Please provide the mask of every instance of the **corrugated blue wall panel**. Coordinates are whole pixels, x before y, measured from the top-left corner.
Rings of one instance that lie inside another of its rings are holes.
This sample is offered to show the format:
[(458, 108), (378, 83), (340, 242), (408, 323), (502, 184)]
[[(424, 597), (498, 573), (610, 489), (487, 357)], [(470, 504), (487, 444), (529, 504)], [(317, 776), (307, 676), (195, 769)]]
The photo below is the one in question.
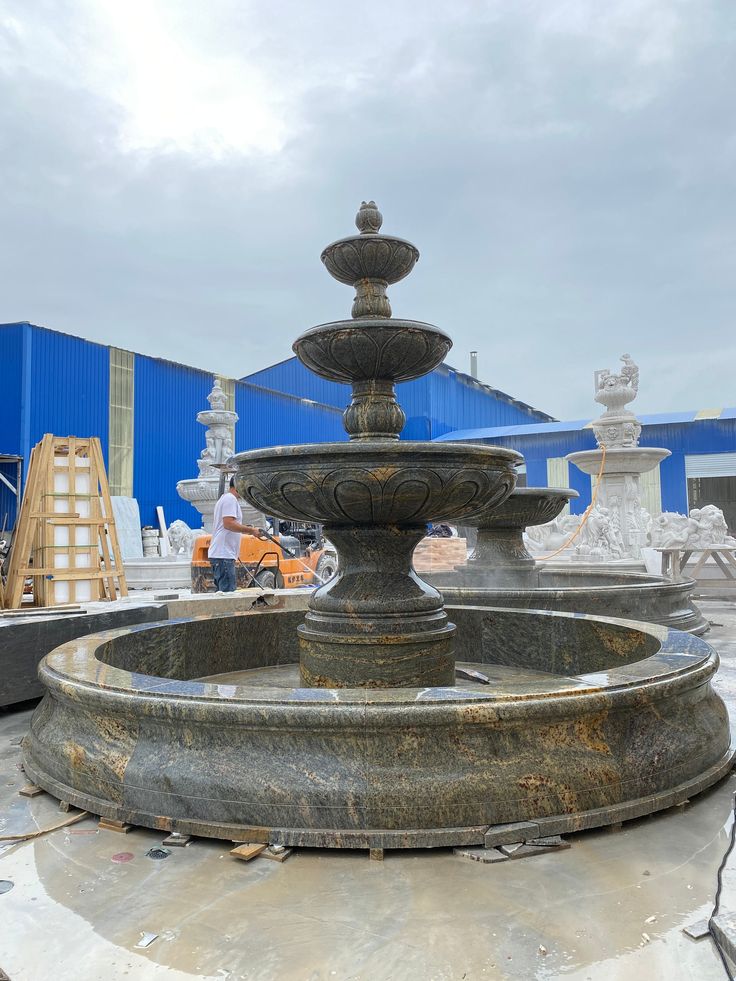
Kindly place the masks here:
[(239, 416), (235, 441), (237, 451), (280, 445), (341, 441), (346, 440), (347, 436), (342, 424), (342, 410), (333, 407), (241, 382), (235, 382), (235, 409)]
[(676, 452), (660, 463), (660, 480), (662, 504), (662, 510), (683, 513), (688, 512), (684, 453)]
[[(408, 420), (401, 435), (402, 439), (427, 440), (459, 428), (521, 424), (547, 419), (544, 414), (482, 385), (467, 375), (443, 363), (427, 376), (397, 385), (397, 398)], [(301, 364), (295, 357), (248, 376), (243, 381), (316, 401), (343, 409), (350, 400), (350, 386), (335, 383), (319, 378)]]
[(0, 413), (0, 453), (19, 455), (21, 450), (21, 441), (20, 437), (23, 369), (22, 360), (24, 324), (0, 325), (0, 364), (3, 370), (2, 393), (2, 409)]
[(197, 460), (205, 445), (205, 428), (195, 420), (197, 413), (208, 407), (207, 397), (212, 387), (212, 374), (167, 361), (135, 355), (134, 417), (134, 470), (133, 475), (134, 495), (138, 500), (142, 525), (156, 525), (156, 506), (162, 505), (168, 524), (178, 518), (195, 528), (201, 527), (199, 515), (193, 507), (178, 496), (175, 485), (179, 480), (198, 477)]
[(456, 429), (489, 426), (520, 425), (545, 420), (545, 415), (501, 393), (496, 393), (469, 376), (443, 363), (425, 379), (430, 383), (432, 439)]
[(343, 409), (350, 400), (351, 386), (329, 381), (318, 376), (302, 365), (297, 358), (293, 357), (245, 377), (241, 381), (302, 398), (306, 398), (324, 404)]
[(591, 503), (592, 491), (591, 479), (590, 475), (585, 473), (573, 464), (568, 463), (568, 486), (578, 491), (579, 497), (570, 501), (570, 510), (572, 514), (582, 514)]
[(535, 457), (531, 457), (525, 456), (527, 482), (527, 486), (535, 487), (546, 486), (547, 480), (547, 472), (546, 459)]
[[(3, 534), (3, 530), (8, 531), (14, 527), (17, 511), (17, 499), (14, 493), (0, 480), (0, 538)], [(0, 462), (0, 472), (15, 488), (17, 476), (17, 464), (13, 462)]]
[[(685, 473), (684, 456), (692, 454), (729, 453), (736, 451), (736, 419), (725, 415), (718, 419), (673, 422), (643, 426), (639, 445), (669, 448), (672, 454), (660, 464), (660, 478), (663, 510), (687, 512), (687, 491)], [(545, 485), (546, 473), (538, 463), (546, 467), (547, 458), (561, 457), (573, 452), (596, 448), (592, 429), (571, 429), (566, 431), (555, 426), (548, 431), (540, 430), (530, 433), (488, 437), (487, 443), (513, 448), (522, 453), (527, 460), (529, 485)], [(571, 503), (572, 513), (581, 513), (590, 504), (590, 482), (588, 477), (571, 464), (569, 468), (571, 486), (580, 492), (580, 497)]]
[(27, 333), (30, 362), (30, 392), (27, 431), (22, 438), (22, 454), (27, 461), (30, 449), (46, 432), (58, 436), (99, 437), (107, 461), (109, 397), (109, 351), (107, 347), (68, 335), (32, 326)]

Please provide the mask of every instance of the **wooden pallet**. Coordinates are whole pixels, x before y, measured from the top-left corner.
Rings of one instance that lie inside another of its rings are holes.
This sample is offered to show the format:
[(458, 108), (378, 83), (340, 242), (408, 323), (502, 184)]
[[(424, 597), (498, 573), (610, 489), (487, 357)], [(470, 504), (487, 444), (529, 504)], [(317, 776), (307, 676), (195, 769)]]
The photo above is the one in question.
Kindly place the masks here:
[(99, 439), (62, 438), (47, 434), (32, 450), (25, 489), (14, 535), (7, 580), (4, 589), (4, 607), (13, 609), (21, 606), (26, 580), (31, 577), (33, 585), (33, 605), (49, 607), (99, 600), (112, 600), (127, 593), (123, 564), (116, 532), (108, 484)]

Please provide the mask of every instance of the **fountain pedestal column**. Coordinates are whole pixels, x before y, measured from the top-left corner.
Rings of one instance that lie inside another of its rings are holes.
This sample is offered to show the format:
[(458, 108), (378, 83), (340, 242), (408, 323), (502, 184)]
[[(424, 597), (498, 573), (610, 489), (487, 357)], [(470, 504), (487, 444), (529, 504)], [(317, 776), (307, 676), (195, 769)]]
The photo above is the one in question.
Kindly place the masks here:
[(339, 574), (314, 596), (304, 622), (298, 629), (301, 652), (300, 665), (303, 685), (310, 687), (429, 687), (452, 686), (455, 682), (454, 638), (455, 628), (444, 611), (441, 594), (418, 577), (412, 567), (412, 553), (426, 531), (426, 526), (341, 528), (327, 525), (324, 532), (336, 546), (339, 556)]

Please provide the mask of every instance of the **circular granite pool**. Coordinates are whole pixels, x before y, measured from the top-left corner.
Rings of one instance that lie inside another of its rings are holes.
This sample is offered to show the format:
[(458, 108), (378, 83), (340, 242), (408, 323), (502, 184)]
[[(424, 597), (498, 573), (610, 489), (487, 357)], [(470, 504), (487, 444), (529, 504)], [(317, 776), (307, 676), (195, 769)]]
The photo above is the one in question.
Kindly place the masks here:
[(36, 711), (23, 750), (27, 776), (59, 798), (103, 816), (150, 827), (221, 838), (331, 847), (419, 847), (484, 843), (491, 827), (520, 821), (535, 822), (548, 834), (617, 822), (678, 803), (717, 781), (732, 765), (727, 710), (710, 685), (719, 658), (700, 638), (672, 629), (592, 616), (469, 607), (447, 608), (457, 626), (458, 682), (454, 687), (413, 689), (300, 689), (296, 631), (302, 611), (256, 611), (125, 628), (71, 641), (46, 656), (39, 671), (47, 692)]

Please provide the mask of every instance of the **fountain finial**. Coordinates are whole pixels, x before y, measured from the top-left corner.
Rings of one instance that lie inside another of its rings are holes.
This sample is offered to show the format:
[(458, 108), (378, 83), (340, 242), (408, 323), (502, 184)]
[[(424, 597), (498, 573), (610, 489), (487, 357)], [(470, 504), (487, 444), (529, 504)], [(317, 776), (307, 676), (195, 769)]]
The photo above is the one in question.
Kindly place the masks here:
[(383, 222), (383, 217), (375, 202), (371, 200), (362, 202), (355, 219), (355, 224), (361, 234), (377, 234), (379, 231)]

